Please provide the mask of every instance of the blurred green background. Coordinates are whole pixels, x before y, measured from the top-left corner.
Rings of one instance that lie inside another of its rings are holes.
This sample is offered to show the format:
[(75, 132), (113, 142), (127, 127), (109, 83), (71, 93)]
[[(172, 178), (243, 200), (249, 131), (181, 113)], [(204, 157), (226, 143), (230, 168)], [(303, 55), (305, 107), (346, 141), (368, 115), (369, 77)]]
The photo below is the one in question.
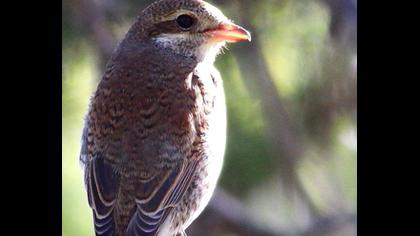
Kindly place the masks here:
[[(356, 235), (357, 181), (356, 177), (357, 155), (357, 0), (249, 0), (235, 1), (219, 0), (210, 2), (217, 6), (229, 17), (252, 32), (253, 42), (231, 45), (216, 59), (216, 66), (223, 76), (228, 110), (228, 136), (224, 167), (217, 191), (211, 202), (204, 212), (186, 232), (191, 235)], [(78, 159), (82, 126), (90, 97), (94, 91), (111, 52), (140, 11), (153, 1), (131, 0), (64, 0), (62, 11), (62, 191), (62, 235), (69, 236), (93, 235), (92, 214), (87, 202), (82, 171)]]

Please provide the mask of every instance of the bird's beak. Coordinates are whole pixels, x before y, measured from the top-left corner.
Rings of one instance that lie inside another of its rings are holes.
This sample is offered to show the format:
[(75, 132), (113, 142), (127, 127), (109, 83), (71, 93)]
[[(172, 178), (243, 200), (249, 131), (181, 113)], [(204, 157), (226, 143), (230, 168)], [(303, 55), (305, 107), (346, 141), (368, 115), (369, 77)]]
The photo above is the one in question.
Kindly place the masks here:
[(220, 23), (218, 27), (210, 31), (212, 40), (214, 40), (218, 42), (226, 42), (233, 43), (243, 41), (251, 41), (251, 36), (250, 32), (249, 32), (240, 26), (237, 25), (232, 23)]

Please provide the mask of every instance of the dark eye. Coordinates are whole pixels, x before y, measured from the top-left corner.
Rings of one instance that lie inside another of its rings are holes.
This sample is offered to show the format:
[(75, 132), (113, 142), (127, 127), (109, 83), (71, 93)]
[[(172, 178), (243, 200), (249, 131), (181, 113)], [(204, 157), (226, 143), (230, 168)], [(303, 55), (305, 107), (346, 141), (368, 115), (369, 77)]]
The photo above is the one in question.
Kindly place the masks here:
[(179, 26), (184, 29), (187, 29), (191, 27), (194, 23), (194, 18), (188, 15), (187, 15), (183, 14), (185, 15), (181, 15), (177, 17), (176, 21)]

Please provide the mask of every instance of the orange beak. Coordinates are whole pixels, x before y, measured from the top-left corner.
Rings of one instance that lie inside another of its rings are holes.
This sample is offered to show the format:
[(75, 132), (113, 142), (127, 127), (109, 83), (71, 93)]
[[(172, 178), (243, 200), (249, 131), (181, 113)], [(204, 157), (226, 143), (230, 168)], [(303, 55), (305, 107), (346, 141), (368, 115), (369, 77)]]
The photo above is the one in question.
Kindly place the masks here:
[(232, 23), (222, 23), (215, 29), (208, 31), (212, 35), (212, 39), (218, 42), (226, 42), (233, 43), (243, 41), (251, 41), (251, 35), (248, 31), (241, 27)]

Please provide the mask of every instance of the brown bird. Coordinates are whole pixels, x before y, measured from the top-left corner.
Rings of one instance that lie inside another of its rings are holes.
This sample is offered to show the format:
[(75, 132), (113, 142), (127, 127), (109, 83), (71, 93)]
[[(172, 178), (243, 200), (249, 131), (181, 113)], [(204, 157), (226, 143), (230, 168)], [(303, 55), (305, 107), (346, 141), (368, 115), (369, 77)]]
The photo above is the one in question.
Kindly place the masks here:
[(202, 211), (207, 204), (214, 190), (221, 170), (224, 152), (226, 124), (224, 92), (221, 77), (213, 65), (214, 59), (226, 42), (236, 42), (250, 39), (250, 34), (242, 28), (234, 24), (215, 7), (203, 1), (197, 0), (159, 0), (143, 10), (113, 54), (107, 65), (106, 70), (91, 101), (83, 132), (80, 160), (84, 165), (86, 186), (89, 204), (92, 209), (96, 235), (163, 236), (185, 235), (185, 230)]

